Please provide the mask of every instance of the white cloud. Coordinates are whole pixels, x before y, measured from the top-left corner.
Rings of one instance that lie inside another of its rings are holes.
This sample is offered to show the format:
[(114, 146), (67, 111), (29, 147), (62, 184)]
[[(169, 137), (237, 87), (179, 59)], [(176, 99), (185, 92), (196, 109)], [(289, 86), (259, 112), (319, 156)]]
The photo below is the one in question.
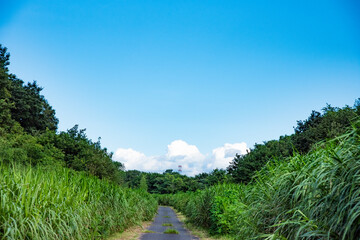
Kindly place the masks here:
[(132, 170), (134, 169), (142, 171), (157, 172), (162, 172), (168, 169), (178, 170), (178, 165), (182, 165), (183, 173), (190, 176), (193, 176), (202, 172), (208, 172), (216, 168), (226, 168), (234, 157), (236, 153), (241, 154), (246, 154), (247, 146), (245, 142), (231, 144), (227, 143), (220, 147), (214, 149), (211, 154), (203, 155), (195, 145), (191, 145), (182, 140), (175, 140), (168, 145), (166, 154), (159, 156), (147, 156), (144, 154), (130, 148), (126, 149), (122, 148), (116, 149), (113, 160), (124, 163), (127, 170)]
[(227, 143), (223, 146), (218, 148), (213, 149), (212, 153), (214, 158), (212, 165), (210, 165), (210, 168), (214, 169), (215, 168), (226, 168), (233, 159), (234, 158), (236, 154), (242, 155), (247, 153), (248, 148), (246, 142), (241, 142), (243, 143), (237, 143), (231, 144)]
[(169, 158), (176, 157), (192, 158), (196, 158), (197, 157), (202, 158), (203, 156), (195, 145), (189, 145), (189, 144), (182, 140), (175, 140), (169, 145), (168, 146), (168, 151), (167, 155)]
[(156, 163), (157, 161), (156, 159), (152, 157), (148, 157), (144, 154), (136, 151), (130, 148), (128, 149), (120, 148), (115, 151), (113, 158), (116, 162), (117, 161), (121, 162), (125, 164), (126, 169), (130, 170), (131, 169), (137, 169), (145, 171), (153, 171), (157, 169)]

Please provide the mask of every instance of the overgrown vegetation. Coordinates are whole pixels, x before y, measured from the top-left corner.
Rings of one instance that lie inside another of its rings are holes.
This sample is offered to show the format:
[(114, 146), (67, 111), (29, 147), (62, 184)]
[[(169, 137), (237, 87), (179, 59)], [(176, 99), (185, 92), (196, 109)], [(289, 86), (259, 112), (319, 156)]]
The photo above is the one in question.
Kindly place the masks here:
[(145, 220), (150, 220), (157, 208), (157, 201), (147, 193), (141, 190), (134, 190), (122, 188), (111, 182), (102, 180), (88, 174), (76, 172), (67, 168), (52, 169), (41, 167), (27, 167), (15, 165), (7, 165), (1, 164), (0, 187), (1, 194), (0, 209), (0, 239), (96, 239), (103, 238), (113, 232), (122, 231), (128, 227)]
[(208, 188), (202, 191), (175, 194), (171, 195), (158, 195), (161, 204), (171, 205), (185, 214), (193, 224), (207, 228), (214, 234), (231, 234), (238, 239), (250, 239), (254, 238), (271, 239), (357, 239), (360, 234), (360, 180), (359, 176), (360, 168), (360, 121), (354, 123), (354, 129), (346, 134), (332, 140), (318, 143), (307, 155), (296, 154), (287, 161), (280, 160), (268, 163), (265, 168), (257, 172), (253, 181), (248, 184), (224, 184)]

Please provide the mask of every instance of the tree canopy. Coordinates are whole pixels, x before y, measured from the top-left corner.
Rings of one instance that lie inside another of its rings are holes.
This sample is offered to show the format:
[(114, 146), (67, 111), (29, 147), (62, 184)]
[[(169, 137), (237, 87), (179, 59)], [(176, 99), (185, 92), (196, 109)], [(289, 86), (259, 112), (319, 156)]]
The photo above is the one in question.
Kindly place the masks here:
[(322, 113), (313, 110), (307, 120), (297, 121), (297, 125), (294, 129), (294, 134), (287, 136), (282, 136), (277, 140), (273, 140), (265, 142), (262, 144), (256, 144), (249, 154), (243, 155), (236, 155), (227, 170), (234, 180), (236, 182), (250, 182), (256, 171), (257, 171), (264, 167), (266, 163), (274, 159), (283, 160), (291, 156), (296, 152), (304, 154), (309, 152), (315, 143), (336, 137), (344, 134), (351, 125), (351, 123), (356, 121), (360, 115), (360, 99), (357, 99), (353, 107), (347, 106), (340, 108), (328, 105), (322, 109)]

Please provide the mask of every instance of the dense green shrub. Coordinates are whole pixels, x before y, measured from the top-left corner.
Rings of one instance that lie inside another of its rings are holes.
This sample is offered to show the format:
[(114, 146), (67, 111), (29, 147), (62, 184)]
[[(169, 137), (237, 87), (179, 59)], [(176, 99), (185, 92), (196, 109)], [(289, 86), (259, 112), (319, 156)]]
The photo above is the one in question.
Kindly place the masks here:
[(211, 234), (226, 234), (231, 232), (236, 220), (236, 214), (234, 206), (239, 202), (240, 190), (241, 186), (234, 184), (222, 184), (210, 187), (202, 191), (182, 193), (178, 193), (173, 195), (156, 195), (160, 204), (173, 206), (187, 216), (189, 221), (201, 227), (209, 229)]
[(0, 133), (0, 159), (5, 163), (9, 164), (14, 162), (19, 164), (35, 166), (39, 165), (43, 166), (47, 165), (56, 167), (63, 166), (79, 171), (87, 172), (101, 179), (107, 179), (119, 184), (123, 184), (123, 165), (119, 162), (112, 161), (112, 153), (109, 153), (106, 148), (101, 148), (100, 142), (93, 142), (85, 136), (85, 130), (80, 130), (76, 126), (66, 132), (61, 132), (58, 134), (53, 131), (46, 131), (41, 134), (31, 135), (25, 132), (20, 129), (17, 133)]
[(8, 164), (15, 163), (19, 164), (36, 166), (37, 165), (62, 166), (64, 165), (63, 160), (64, 154), (61, 150), (56, 148), (50, 144), (44, 144), (40, 141), (38, 136), (33, 136), (22, 132), (14, 134), (6, 134), (0, 135), (0, 158), (3, 164)]

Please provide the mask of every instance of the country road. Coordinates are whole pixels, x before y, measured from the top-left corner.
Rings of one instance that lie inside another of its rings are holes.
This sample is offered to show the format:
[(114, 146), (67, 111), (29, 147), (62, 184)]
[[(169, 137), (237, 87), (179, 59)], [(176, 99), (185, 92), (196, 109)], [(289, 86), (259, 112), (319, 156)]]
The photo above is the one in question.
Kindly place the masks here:
[[(155, 218), (154, 221), (147, 230), (147, 232), (142, 234), (139, 240), (198, 240), (199, 238), (192, 236), (189, 231), (185, 229), (182, 222), (180, 222), (175, 213), (170, 207), (164, 207), (162, 206), (158, 208), (158, 213)], [(173, 229), (177, 230), (178, 234), (169, 234), (163, 233), (168, 229)], [(164, 225), (171, 225), (173, 226), (163, 226)]]

